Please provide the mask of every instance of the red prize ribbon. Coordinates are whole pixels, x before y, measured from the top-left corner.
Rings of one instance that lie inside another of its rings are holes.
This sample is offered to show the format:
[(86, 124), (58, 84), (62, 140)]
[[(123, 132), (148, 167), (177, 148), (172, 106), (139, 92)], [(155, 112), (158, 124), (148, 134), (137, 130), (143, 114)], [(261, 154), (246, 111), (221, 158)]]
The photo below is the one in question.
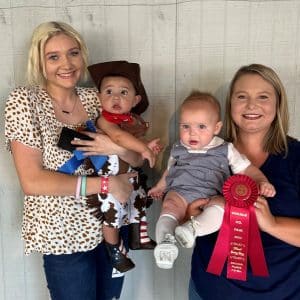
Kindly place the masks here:
[(269, 275), (265, 259), (260, 235), (254, 207), (253, 205), (258, 196), (258, 189), (256, 184), (249, 176), (237, 174), (230, 177), (223, 185), (223, 193), (226, 200), (224, 215), (222, 224), (218, 236), (207, 270), (209, 272), (216, 275), (220, 275), (224, 266), (226, 259), (228, 259), (227, 264), (227, 278), (242, 280), (246, 281), (247, 275), (247, 261), (248, 255), (253, 274), (256, 276), (267, 276)]

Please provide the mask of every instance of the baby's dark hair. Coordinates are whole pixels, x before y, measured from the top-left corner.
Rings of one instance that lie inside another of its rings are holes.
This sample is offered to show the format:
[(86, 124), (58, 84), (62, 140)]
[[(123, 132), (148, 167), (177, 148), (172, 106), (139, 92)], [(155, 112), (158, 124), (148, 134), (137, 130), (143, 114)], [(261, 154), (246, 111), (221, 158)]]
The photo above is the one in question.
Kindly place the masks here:
[(221, 118), (221, 107), (219, 101), (210, 93), (206, 92), (202, 92), (198, 90), (193, 90), (184, 100), (181, 106), (181, 110), (189, 104), (195, 104), (201, 102), (203, 103), (204, 102), (210, 103), (215, 110), (218, 116), (219, 121)]

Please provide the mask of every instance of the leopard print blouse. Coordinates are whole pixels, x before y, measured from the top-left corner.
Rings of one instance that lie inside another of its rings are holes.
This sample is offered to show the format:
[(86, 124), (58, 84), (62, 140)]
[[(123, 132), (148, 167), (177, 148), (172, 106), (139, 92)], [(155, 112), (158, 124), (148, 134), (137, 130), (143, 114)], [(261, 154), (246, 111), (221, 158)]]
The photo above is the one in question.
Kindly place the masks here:
[[(101, 222), (91, 214), (86, 204), (86, 199), (82, 197), (77, 201), (74, 196), (33, 196), (25, 195), (22, 231), (22, 237), (25, 242), (25, 255), (35, 251), (45, 254), (65, 254), (90, 250), (97, 246), (102, 240)], [(77, 126), (64, 124), (56, 119), (51, 101), (46, 91), (38, 87), (31, 88), (19, 87), (10, 94), (6, 104), (5, 113), (5, 135), (7, 148), (10, 152), (10, 141), (17, 140), (25, 145), (41, 150), (43, 159), (43, 168), (56, 172), (73, 154), (56, 146), (62, 127), (66, 126), (73, 129)], [(94, 88), (77, 88), (78, 95), (90, 119), (95, 121), (100, 105)], [(87, 175), (92, 173), (92, 169), (82, 165), (76, 170), (75, 175)]]

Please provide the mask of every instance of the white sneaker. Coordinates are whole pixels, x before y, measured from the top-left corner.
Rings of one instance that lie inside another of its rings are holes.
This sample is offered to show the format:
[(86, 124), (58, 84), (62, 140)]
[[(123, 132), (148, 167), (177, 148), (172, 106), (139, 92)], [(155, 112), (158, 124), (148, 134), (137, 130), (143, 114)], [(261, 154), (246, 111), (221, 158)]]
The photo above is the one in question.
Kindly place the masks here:
[(182, 225), (176, 227), (175, 230), (175, 237), (178, 242), (182, 247), (187, 248), (192, 248), (194, 245), (195, 240), (197, 236), (196, 234), (197, 230), (197, 226), (199, 226), (198, 222), (192, 218), (191, 219), (191, 220), (187, 222)]
[(175, 244), (175, 240), (174, 236), (170, 234), (166, 234), (164, 240), (154, 248), (154, 256), (158, 267), (164, 269), (171, 269), (178, 255), (178, 249), (176, 245)]

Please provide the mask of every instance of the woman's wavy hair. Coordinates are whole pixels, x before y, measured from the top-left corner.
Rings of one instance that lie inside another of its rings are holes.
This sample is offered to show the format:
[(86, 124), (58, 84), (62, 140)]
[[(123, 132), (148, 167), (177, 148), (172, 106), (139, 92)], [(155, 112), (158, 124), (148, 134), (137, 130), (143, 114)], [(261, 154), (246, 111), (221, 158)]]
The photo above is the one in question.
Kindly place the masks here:
[(286, 155), (288, 150), (287, 140), (288, 142), (289, 119), (287, 95), (283, 84), (274, 70), (266, 66), (259, 64), (249, 64), (251, 65), (242, 66), (235, 74), (230, 84), (226, 99), (225, 118), (224, 122), (225, 126), (225, 134), (228, 141), (235, 142), (237, 138), (238, 128), (234, 122), (231, 115), (231, 100), (235, 84), (238, 79), (244, 75), (249, 74), (255, 74), (260, 76), (274, 87), (276, 94), (276, 114), (268, 132), (265, 137), (264, 144), (264, 151), (273, 154), (278, 154), (284, 152)]
[(77, 42), (82, 54), (83, 62), (83, 67), (84, 71), (82, 75), (82, 80), (86, 80), (88, 76), (87, 66), (88, 64), (88, 51), (85, 42), (81, 36), (74, 28), (67, 24), (62, 22), (46, 22), (39, 25), (34, 31), (31, 40), (31, 45), (29, 50), (27, 70), (27, 81), (29, 85), (44, 85), (46, 81), (45, 63), (44, 56), (44, 49), (47, 42), (50, 38), (59, 34), (64, 34), (72, 38)]

